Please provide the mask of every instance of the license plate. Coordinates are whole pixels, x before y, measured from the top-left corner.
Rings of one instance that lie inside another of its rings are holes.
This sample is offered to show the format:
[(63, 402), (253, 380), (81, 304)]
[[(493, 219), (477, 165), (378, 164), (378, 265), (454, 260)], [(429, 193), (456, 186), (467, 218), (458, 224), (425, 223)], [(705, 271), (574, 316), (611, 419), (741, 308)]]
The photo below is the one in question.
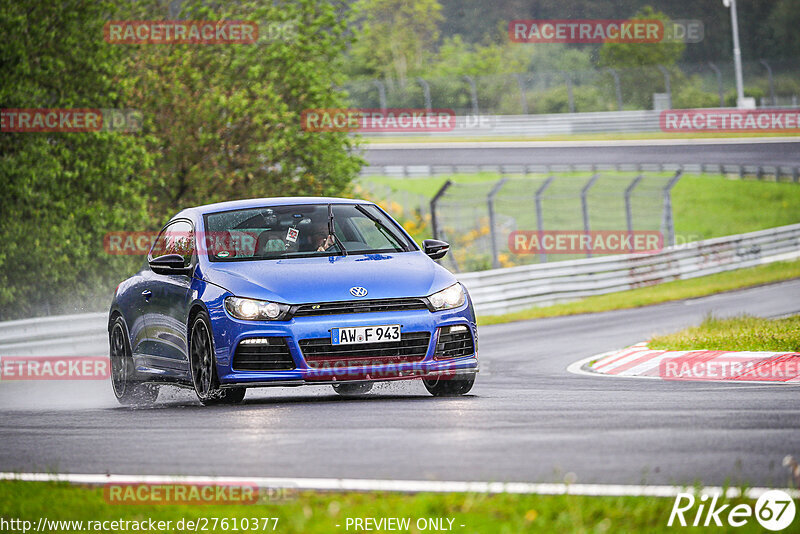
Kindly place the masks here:
[(339, 328), (333, 328), (331, 332), (331, 341), (333, 345), (337, 345), (367, 343), (376, 343), (397, 341), (401, 340), (401, 325), (383, 325), (381, 326), (349, 327)]

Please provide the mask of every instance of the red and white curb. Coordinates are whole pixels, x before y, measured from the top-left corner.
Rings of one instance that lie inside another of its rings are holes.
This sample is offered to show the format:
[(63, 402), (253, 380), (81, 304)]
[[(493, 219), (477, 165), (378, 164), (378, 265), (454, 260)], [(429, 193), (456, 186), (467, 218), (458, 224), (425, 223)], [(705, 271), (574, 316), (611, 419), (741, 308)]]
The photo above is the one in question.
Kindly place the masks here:
[(651, 349), (644, 342), (623, 349), (609, 352), (583, 359), (570, 365), (567, 370), (575, 374), (598, 376), (638, 378), (665, 380), (732, 382), (740, 383), (781, 384), (800, 385), (800, 353), (777, 352), (721, 351), (706, 350), (684, 351), (668, 351)]

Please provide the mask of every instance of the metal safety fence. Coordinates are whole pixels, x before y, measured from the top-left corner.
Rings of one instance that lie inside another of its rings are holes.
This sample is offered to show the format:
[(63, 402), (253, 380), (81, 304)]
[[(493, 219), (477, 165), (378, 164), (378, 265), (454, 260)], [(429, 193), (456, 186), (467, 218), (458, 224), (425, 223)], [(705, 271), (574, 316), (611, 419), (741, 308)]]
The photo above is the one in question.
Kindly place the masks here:
[[(343, 86), (352, 107), (377, 108), (397, 107), (426, 109), (439, 108), (453, 109), (458, 115), (515, 115), (650, 110), (663, 107), (684, 108), (736, 107), (734, 74), (731, 62), (707, 62), (668, 66), (654, 65), (622, 69), (603, 68), (568, 71), (542, 71), (474, 76), (426, 76), (403, 80), (379, 79), (352, 80)], [(749, 81), (748, 89), (762, 106), (798, 105), (800, 90), (797, 61), (762, 60), (743, 62), (744, 77)]]
[(745, 179), (750, 178), (759, 180), (792, 182), (800, 183), (800, 167), (788, 165), (751, 165), (711, 163), (677, 164), (639, 163), (619, 163), (615, 164), (557, 164), (553, 165), (541, 164), (520, 164), (516, 165), (502, 164), (458, 165), (373, 165), (362, 167), (360, 177), (381, 176), (399, 178), (408, 178), (463, 174), (494, 173), (503, 175), (516, 174), (526, 175), (539, 174), (550, 174), (556, 172), (668, 172), (673, 173), (681, 171), (685, 174), (714, 174)]
[(516, 177), (507, 175), (497, 181), (455, 183), (448, 180), (430, 202), (432, 232), (434, 237), (452, 243), (453, 251), (444, 262), (450, 269), (460, 272), (569, 259), (592, 255), (591, 251), (578, 254), (563, 251), (556, 256), (543, 252), (535, 254), (519, 254), (512, 251), (508, 238), (515, 232), (566, 232), (579, 230), (588, 234), (593, 231), (660, 232), (666, 245), (674, 245), (674, 229), (670, 192), (683, 174), (680, 170), (672, 174), (639, 173), (631, 175), (597, 172), (581, 175), (549, 173)]
[[(405, 131), (361, 132), (361, 136), (374, 138), (385, 137), (395, 138), (410, 137), (425, 137), (445, 140), (449, 138), (514, 137), (528, 138), (561, 135), (595, 134), (602, 133), (651, 133), (662, 132), (661, 112), (649, 110), (635, 111), (589, 112), (528, 115), (460, 115), (455, 117), (453, 128), (447, 131), (428, 132), (411, 129)], [(708, 113), (724, 112), (725, 108), (703, 108)], [(786, 108), (792, 111), (797, 111), (797, 106)], [(791, 134), (792, 128), (786, 131)]]
[(460, 274), (458, 278), (468, 289), (478, 313), (487, 315), (503, 313), (574, 300), (591, 296), (655, 285), (670, 281), (697, 277), (779, 261), (800, 258), (800, 223), (761, 231), (694, 242), (667, 248), (659, 253), (618, 255)]

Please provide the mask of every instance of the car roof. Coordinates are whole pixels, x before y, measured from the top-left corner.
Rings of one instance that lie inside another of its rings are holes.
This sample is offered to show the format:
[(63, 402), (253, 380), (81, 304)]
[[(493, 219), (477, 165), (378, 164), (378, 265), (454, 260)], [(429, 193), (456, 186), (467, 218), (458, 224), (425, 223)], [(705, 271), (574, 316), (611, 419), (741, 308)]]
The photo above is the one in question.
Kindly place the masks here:
[(269, 206), (304, 205), (313, 204), (372, 204), (371, 202), (359, 199), (351, 199), (332, 197), (270, 197), (266, 198), (245, 199), (241, 200), (228, 201), (186, 208), (172, 218), (193, 218), (198, 217), (204, 214), (241, 209)]

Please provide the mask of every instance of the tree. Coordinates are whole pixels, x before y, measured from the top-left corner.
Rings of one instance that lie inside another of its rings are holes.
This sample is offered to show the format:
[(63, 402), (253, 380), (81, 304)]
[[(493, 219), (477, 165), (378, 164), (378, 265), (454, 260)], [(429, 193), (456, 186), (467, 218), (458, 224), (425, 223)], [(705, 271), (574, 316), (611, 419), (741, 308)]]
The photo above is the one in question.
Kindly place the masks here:
[(361, 74), (395, 80), (403, 85), (407, 79), (425, 72), (425, 65), (439, 38), (438, 24), (442, 21), (441, 6), (437, 0), (359, 0), (354, 7), (361, 18), (356, 34), (357, 39), (352, 49), (352, 55), (358, 66), (356, 70)]
[(0, 96), (3, 108), (130, 108), (140, 110), (144, 125), (141, 133), (0, 133), (0, 239), (0, 319), (107, 307), (112, 287), (131, 272), (143, 258), (112, 256), (103, 250), (103, 236), (110, 231), (157, 230), (169, 216), (185, 206), (243, 197), (295, 195), (334, 195), (344, 193), (363, 162), (354, 152), (356, 142), (345, 133), (317, 133), (304, 131), (299, 117), (306, 108), (342, 107), (343, 95), (334, 87), (343, 82), (339, 57), (346, 46), (346, 17), (332, 4), (306, 0), (239, 3), (231, 7), (207, 8), (200, 1), (184, 2), (182, 18), (199, 20), (232, 19), (258, 21), (263, 33), (258, 43), (237, 45), (113, 44), (104, 41), (103, 25), (109, 20), (131, 19), (152, 20), (172, 18), (157, 0), (134, 4), (69, 0), (58, 3), (32, 0), (1, 5), (0, 26), (4, 34), (0, 56), (5, 71)]
[[(648, 109), (652, 106), (651, 98), (653, 93), (666, 91), (664, 76), (658, 67), (662, 67), (669, 70), (674, 86), (681, 74), (674, 66), (681, 56), (686, 45), (682, 41), (668, 41), (653, 43), (619, 43), (609, 42), (602, 45), (599, 54), (599, 66), (619, 69), (624, 101), (635, 105), (636, 109)], [(665, 23), (669, 22), (669, 17), (647, 6), (636, 14), (631, 20), (659, 20)]]
[[(142, 175), (149, 162), (143, 139), (135, 135), (107, 132), (64, 133), (0, 133), (0, 251), (0, 320), (42, 313), (73, 312), (88, 308), (97, 309), (111, 301), (110, 288), (138, 259), (110, 256), (103, 251), (103, 235), (108, 231), (142, 227), (146, 219)], [(4, 77), (0, 89), (2, 108), (120, 108), (129, 88), (125, 81), (120, 50), (106, 46), (102, 39), (103, 18), (111, 6), (105, 2), (73, 0), (55, 3), (42, 0), (3, 3), (0, 9), (0, 29), (3, 35), (0, 51)]]
[(800, 24), (800, 4), (794, 0), (778, 0), (775, 5), (768, 19), (771, 37), (763, 40), (771, 53), (765, 55), (796, 59), (800, 54), (800, 39), (797, 29)]
[[(133, 103), (144, 110), (146, 130), (156, 141), (148, 146), (157, 157), (151, 182), (153, 212), (163, 218), (188, 205), (247, 197), (306, 195), (335, 195), (345, 191), (363, 162), (352, 153), (356, 143), (345, 133), (304, 132), (300, 117), (304, 109), (343, 107), (343, 94), (333, 88), (343, 82), (339, 59), (346, 46), (346, 19), (330, 4), (308, 0), (270, 2), (244, 2), (215, 10), (197, 2), (184, 2), (182, 17), (195, 20), (246, 20), (260, 23), (260, 36), (257, 44), (143, 45), (134, 50), (130, 69), (136, 84)], [(158, 4), (137, 4), (136, 13), (143, 19), (159, 17)]]
[[(673, 66), (681, 56), (685, 47), (684, 43), (677, 41), (666, 41), (655, 43), (623, 42), (619, 43), (612, 42), (604, 43), (599, 51), (599, 61), (601, 66), (615, 68), (631, 68), (660, 65), (667, 66)], [(669, 22), (669, 18), (664, 13), (657, 12), (648, 6), (636, 13), (630, 20), (659, 20), (665, 23)]]

